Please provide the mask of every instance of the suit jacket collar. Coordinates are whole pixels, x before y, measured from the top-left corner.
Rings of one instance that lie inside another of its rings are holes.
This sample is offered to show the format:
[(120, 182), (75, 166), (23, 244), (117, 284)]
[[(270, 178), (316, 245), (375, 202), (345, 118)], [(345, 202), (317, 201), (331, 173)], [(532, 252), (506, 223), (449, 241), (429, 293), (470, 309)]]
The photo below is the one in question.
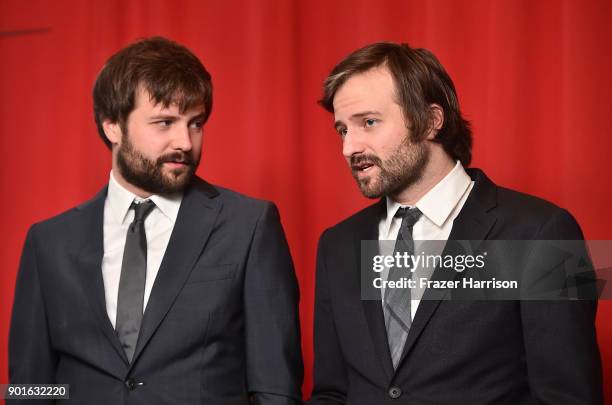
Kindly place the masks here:
[(76, 223), (75, 235), (82, 241), (74, 254), (83, 286), (101, 331), (122, 361), (117, 361), (117, 357), (100, 359), (102, 368), (119, 378), (125, 378), (170, 308), (201, 252), (213, 228), (222, 204), (216, 197), (220, 194), (212, 185), (196, 177), (185, 192), (173, 230), (144, 314), (139, 337), (132, 365), (128, 361), (106, 312), (103, 281), (101, 267), (104, 252), (103, 243), (103, 226), (104, 204), (107, 193), (107, 187), (103, 188), (94, 198), (76, 208), (80, 216)]
[(104, 289), (101, 267), (104, 252), (103, 241), (103, 222), (104, 204), (107, 193), (106, 185), (94, 198), (76, 208), (78, 215), (74, 236), (80, 241), (73, 255), (76, 259), (76, 268), (96, 322), (101, 332), (106, 338), (118, 356), (103, 356), (97, 366), (122, 379), (126, 369), (127, 359), (106, 312)]
[[(379, 299), (363, 299), (362, 295), (362, 304), (370, 335), (375, 351), (377, 359), (380, 359), (380, 365), (389, 381), (394, 374), (390, 352), (388, 347), (385, 323), (381, 303)], [(362, 250), (361, 241), (373, 241), (378, 240), (379, 224), (382, 219), (385, 218), (387, 210), (386, 199), (382, 198), (379, 202), (367, 208), (361, 217), (361, 222), (357, 224), (354, 243), (355, 243), (356, 261), (358, 268), (361, 264), (362, 260), (361, 254)], [(364, 272), (360, 271), (360, 276), (368, 277), (368, 279), (362, 282), (362, 288), (367, 288), (372, 285), (374, 275), (372, 271)]]

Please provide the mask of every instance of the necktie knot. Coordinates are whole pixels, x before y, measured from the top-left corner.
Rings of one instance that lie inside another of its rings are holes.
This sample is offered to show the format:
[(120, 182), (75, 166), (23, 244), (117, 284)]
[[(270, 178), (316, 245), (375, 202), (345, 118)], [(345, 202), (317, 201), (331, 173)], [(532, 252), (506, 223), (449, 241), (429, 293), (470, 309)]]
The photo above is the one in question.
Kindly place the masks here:
[(422, 212), (418, 208), (414, 207), (412, 208), (402, 207), (396, 212), (395, 216), (402, 219), (401, 228), (403, 229), (407, 228), (412, 229), (413, 227), (420, 218), (422, 216)]
[(144, 221), (151, 212), (155, 206), (154, 202), (150, 200), (144, 200), (146, 201), (138, 202), (134, 201), (131, 206), (134, 210), (135, 214), (134, 218), (134, 222), (139, 222)]

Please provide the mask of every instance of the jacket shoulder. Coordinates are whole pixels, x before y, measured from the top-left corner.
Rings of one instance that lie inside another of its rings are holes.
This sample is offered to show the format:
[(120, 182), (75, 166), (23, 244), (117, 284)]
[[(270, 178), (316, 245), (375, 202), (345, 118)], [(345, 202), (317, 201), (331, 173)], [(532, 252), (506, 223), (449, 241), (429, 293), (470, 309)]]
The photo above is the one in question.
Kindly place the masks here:
[(251, 212), (256, 211), (258, 212), (268, 207), (272, 206), (276, 207), (274, 203), (270, 201), (249, 196), (239, 192), (221, 186), (213, 185), (219, 194), (218, 198), (222, 200), (224, 204), (232, 208), (230, 209), (244, 210)]
[(207, 198), (217, 199), (221, 201), (225, 210), (231, 213), (232, 217), (240, 219), (259, 217), (268, 210), (277, 214), (278, 210), (273, 202), (266, 200), (252, 197), (244, 194), (224, 187), (209, 183), (201, 178), (196, 178), (192, 185), (190, 192), (194, 190), (207, 196)]
[(582, 232), (576, 220), (570, 212), (547, 200), (528, 194), (502, 187), (498, 187), (496, 213), (499, 218), (505, 219), (505, 228), (514, 228), (514, 232), (517, 236), (557, 239), (583, 239)]
[(368, 206), (338, 223), (326, 229), (322, 234), (321, 239), (334, 238), (332, 239), (338, 238), (345, 240), (356, 233), (362, 233), (373, 226), (377, 226), (380, 219), (385, 212), (386, 208), (383, 201), (379, 201)]
[(522, 192), (499, 186), (497, 186), (498, 203), (500, 207), (510, 207), (535, 214), (545, 215), (548, 214), (553, 214), (563, 209), (555, 204), (542, 198)]
[(61, 213), (44, 220), (34, 223), (30, 228), (30, 232), (32, 232), (45, 237), (54, 239), (66, 234), (67, 230), (72, 229), (77, 222), (77, 221), (81, 220), (80, 212), (90, 205), (98, 203), (103, 205), (105, 196), (106, 189), (103, 189), (102, 191), (92, 198), (77, 206), (75, 206)]

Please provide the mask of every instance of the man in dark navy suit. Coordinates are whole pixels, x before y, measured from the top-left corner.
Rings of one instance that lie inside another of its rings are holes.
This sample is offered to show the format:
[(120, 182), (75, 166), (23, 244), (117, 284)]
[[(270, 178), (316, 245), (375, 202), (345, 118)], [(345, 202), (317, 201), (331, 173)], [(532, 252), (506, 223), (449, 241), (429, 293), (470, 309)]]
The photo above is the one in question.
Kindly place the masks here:
[(94, 85), (94, 111), (99, 133), (112, 152), (112, 168), (108, 184), (91, 200), (60, 215), (32, 226), (27, 236), (17, 280), (9, 342), (9, 372), (11, 384), (70, 384), (70, 404), (296, 404), (301, 402), (302, 365), (298, 316), (298, 289), (290, 255), (276, 206), (210, 184), (194, 175), (200, 159), (203, 128), (212, 108), (212, 79), (199, 60), (187, 48), (160, 37), (138, 41), (109, 58)]
[[(595, 331), (596, 295), (590, 295), (584, 300), (508, 300), (446, 299), (453, 294), (446, 289), (427, 289), (419, 296), (415, 288), (384, 287), (376, 299), (362, 297), (362, 255), (362, 241), (395, 241), (394, 253), (415, 253), (415, 243), (426, 240), (457, 241), (516, 241), (583, 240), (582, 232), (573, 217), (565, 210), (543, 200), (497, 186), (480, 170), (470, 168), (472, 138), (468, 124), (461, 115), (453, 82), (434, 55), (427, 50), (391, 43), (378, 43), (359, 49), (340, 62), (325, 81), (322, 105), (333, 114), (345, 158), (363, 195), (381, 200), (322, 233), (318, 249), (314, 335), (314, 387), (310, 404), (438, 404), (602, 404), (601, 366)], [(464, 277), (438, 267), (430, 276), (433, 281)], [(516, 263), (529, 263), (528, 256), (516, 251)], [(386, 281), (395, 281), (393, 268), (385, 274)]]

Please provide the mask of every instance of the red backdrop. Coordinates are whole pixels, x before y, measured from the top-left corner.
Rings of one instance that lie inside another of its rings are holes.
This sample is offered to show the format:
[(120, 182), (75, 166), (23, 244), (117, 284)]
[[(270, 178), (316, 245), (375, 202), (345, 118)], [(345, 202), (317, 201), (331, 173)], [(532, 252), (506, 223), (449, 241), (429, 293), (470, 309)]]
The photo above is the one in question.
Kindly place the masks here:
[[(203, 159), (199, 174), (211, 181), (278, 203), (296, 265), (302, 293), (301, 313), (306, 371), (305, 394), (310, 392), (312, 360), (312, 313), (316, 241), (322, 230), (370, 203), (360, 195), (341, 156), (341, 143), (332, 128), (332, 118), (316, 104), (325, 75), (344, 55), (365, 44), (381, 40), (403, 41), (434, 51), (454, 79), (465, 115), (474, 123), (474, 166), (483, 168), (497, 183), (546, 198), (572, 211), (589, 239), (612, 239), (610, 208), (612, 204), (609, 124), (612, 62), (609, 41), (612, 37), (612, 3), (605, 0), (527, 0), (335, 1), (176, 1), (41, 1), (0, 0), (0, 152), (0, 222), (5, 230), (0, 240), (0, 383), (7, 381), (7, 335), (18, 259), (27, 228), (31, 223), (52, 216), (92, 196), (107, 181), (111, 157), (96, 134), (92, 116), (91, 83), (107, 57), (129, 42), (144, 36), (164, 35), (187, 45), (200, 57), (214, 78), (215, 106), (205, 132)], [(602, 301), (597, 320), (608, 402), (612, 403), (612, 304)]]

